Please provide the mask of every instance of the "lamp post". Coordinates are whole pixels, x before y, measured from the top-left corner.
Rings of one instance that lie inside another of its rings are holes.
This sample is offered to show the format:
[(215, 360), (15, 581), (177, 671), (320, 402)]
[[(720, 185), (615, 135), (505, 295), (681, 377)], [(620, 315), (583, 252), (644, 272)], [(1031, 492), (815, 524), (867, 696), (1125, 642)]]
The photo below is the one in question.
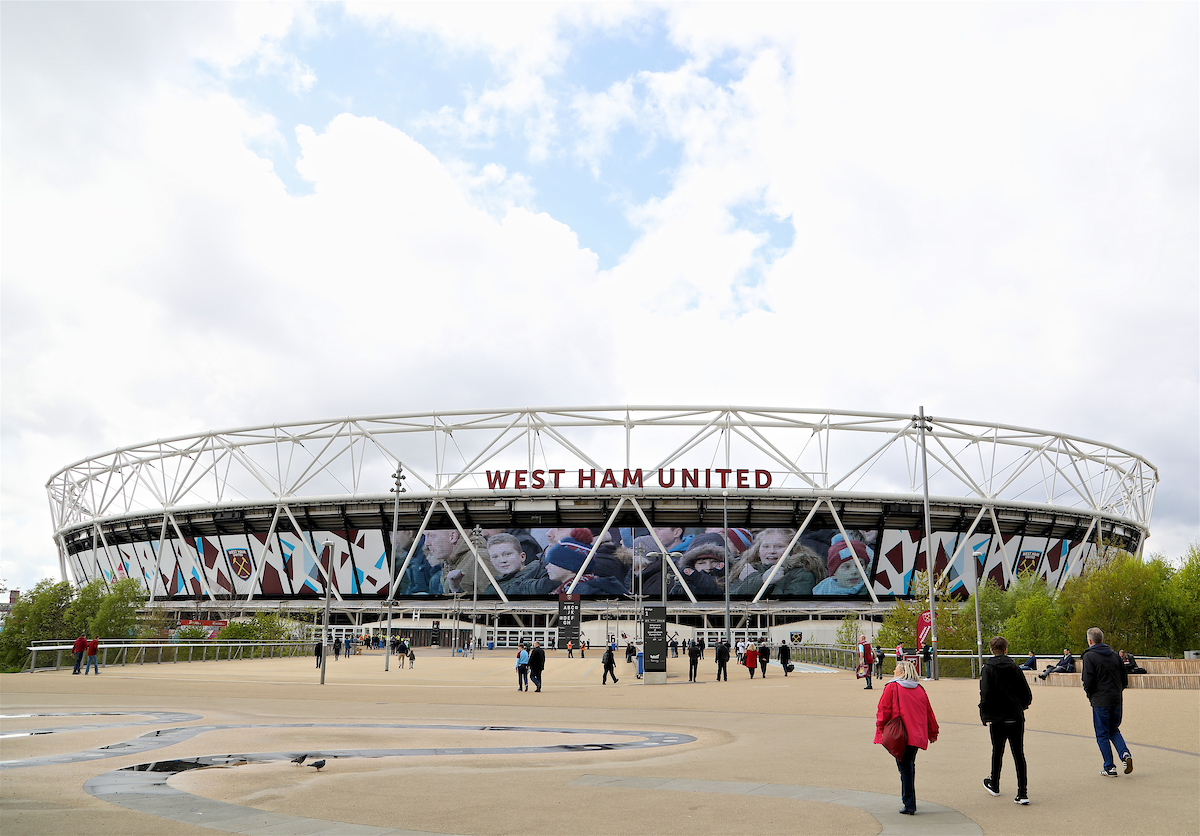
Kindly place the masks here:
[(324, 612), (322, 630), (322, 648), (320, 682), (321, 685), (325, 684), (326, 668), (328, 653), (328, 637), (330, 606), (330, 598), (332, 583), (332, 568), (333, 542), (327, 539), (322, 544), (328, 555), (327, 570), (325, 576), (325, 591)]
[(728, 512), (727, 503), (728, 491), (722, 491), (723, 503), (723, 540), (725, 603), (725, 638), (726, 644), (732, 647), (731, 632), (729, 575), (728, 544)]
[(931, 645), (930, 668), (930, 679), (938, 680), (936, 611), (935, 604), (935, 556), (932, 535), (928, 480), (928, 469), (926, 447), (926, 435), (927, 423), (922, 405), (917, 415), (922, 462), (924, 521), (925, 525), (927, 570), (929, 590), (930, 622), (929, 640)]
[(400, 493), (404, 492), (403, 482), (406, 478), (402, 471), (402, 466), (398, 466), (396, 472), (392, 474), (395, 484), (391, 491), (395, 494), (393, 522), (391, 537), (391, 549), (389, 573), (390, 579), (387, 603), (387, 633), (385, 643), (385, 673), (389, 670), (392, 630), (393, 607), (396, 581), (395, 571), (398, 543), (398, 521), (400, 498)]
[[(478, 565), (483, 556), (478, 556), (472, 561), (473, 567), (473, 599), (472, 620), (471, 643), (471, 658), (475, 659), (475, 647), (477, 643), (477, 638), (476, 634), (477, 628), (478, 581)], [(473, 530), (472, 535), (480, 531), (479, 526)], [(483, 551), (484, 556), (488, 554), (486, 544)]]
[(977, 637), (977, 653), (979, 660), (979, 671), (981, 675), (983, 661), (981, 628), (979, 599), (979, 559), (983, 552), (973, 550), (972, 554), (974, 587), (974, 601), (975, 617)]

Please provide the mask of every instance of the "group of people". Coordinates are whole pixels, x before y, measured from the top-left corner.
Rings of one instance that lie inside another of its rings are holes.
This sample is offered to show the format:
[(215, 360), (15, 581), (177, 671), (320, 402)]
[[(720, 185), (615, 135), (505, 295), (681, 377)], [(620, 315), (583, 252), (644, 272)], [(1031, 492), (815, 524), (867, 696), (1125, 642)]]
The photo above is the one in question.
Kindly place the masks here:
[[(1022, 669), (1037, 669), (1018, 665), (1008, 655), (1008, 641), (999, 635), (990, 641), (992, 656), (983, 666), (980, 679), (980, 720), (989, 730), (992, 745), (990, 774), (982, 780), (985, 791), (999, 797), (1004, 752), (1007, 747), (1014, 761), (1017, 783), (1015, 802), (1024, 806), (1029, 803), (1027, 765), (1023, 748), (1024, 713), (1032, 703), (1032, 693)], [(939, 727), (927, 694), (918, 681), (918, 673), (910, 660), (899, 661), (892, 681), (885, 686), (877, 707), (875, 742), (884, 744), (895, 758), (901, 781), (902, 815), (916, 814), (915, 763), (916, 753), (938, 739)], [(1117, 777), (1114, 755), (1123, 763), (1125, 775), (1133, 772), (1133, 757), (1120, 732), (1123, 712), (1123, 692), (1128, 684), (1128, 671), (1121, 658), (1104, 641), (1103, 631), (1094, 627), (1087, 631), (1088, 648), (1081, 656), (1083, 688), (1091, 706), (1095, 737), (1102, 756), (1102, 776)], [(892, 738), (896, 718), (901, 722), (898, 745)]]
[(542, 678), (546, 660), (545, 652), (540, 642), (535, 640), (530, 648), (528, 644), (519, 647), (516, 662), (516, 668), (518, 679), (518, 691), (528, 691), (530, 682), (534, 684), (536, 693), (542, 691)]
[[(653, 529), (653, 535), (634, 529), (553, 528), (549, 529), (476, 529), (465, 537), (457, 530), (426, 530), (414, 549), (413, 533), (401, 533), (399, 546), (414, 553), (400, 582), (401, 595), (481, 594), (524, 598), (556, 595), (574, 585), (574, 592), (587, 598), (639, 593), (649, 599), (661, 597), (665, 583), (669, 598), (687, 597), (681, 579), (696, 598), (724, 597), (726, 586), (733, 597), (753, 597), (765, 586), (770, 597), (865, 595), (875, 555), (876, 531), (807, 530), (797, 538), (795, 529), (692, 529), (669, 527)], [(475, 564), (475, 554), (487, 557), (487, 572)]]
[(80, 665), (84, 664), (83, 675), (87, 675), (90, 670), (94, 670), (95, 674), (99, 674), (97, 658), (99, 643), (99, 638), (94, 636), (89, 640), (85, 633), (81, 633), (74, 642), (72, 648), (74, 655), (73, 675), (81, 674)]
[[(415, 653), (410, 642), (401, 638), (392, 638), (390, 651), (402, 659), (398, 668), (403, 669), (403, 660), (407, 658), (410, 670), (415, 664)], [(340, 638), (330, 638), (328, 647), (332, 650), (335, 661), (339, 659), (343, 650), (348, 657), (351, 653), (353, 648), (359, 644), (359, 640), (350, 637)], [(315, 666), (320, 669), (322, 662), (322, 657), (327, 652), (325, 643), (317, 639), (314, 645)], [(380, 640), (376, 646), (382, 647), (384, 641)]]

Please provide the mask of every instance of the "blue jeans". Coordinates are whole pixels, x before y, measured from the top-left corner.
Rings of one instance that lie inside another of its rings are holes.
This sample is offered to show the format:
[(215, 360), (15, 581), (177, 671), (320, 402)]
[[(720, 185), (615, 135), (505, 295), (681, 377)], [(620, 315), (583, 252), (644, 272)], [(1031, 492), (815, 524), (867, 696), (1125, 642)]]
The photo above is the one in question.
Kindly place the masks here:
[(1110, 744), (1116, 746), (1118, 758), (1129, 751), (1120, 731), (1123, 709), (1122, 705), (1113, 707), (1092, 707), (1093, 719), (1096, 740), (1102, 754), (1105, 770), (1114, 766), (1113, 753)]
[(904, 756), (896, 760), (901, 779), (902, 799), (905, 810), (915, 810), (916, 803), (915, 788), (915, 758), (919, 747), (908, 745), (906, 749)]
[(88, 675), (89, 668), (94, 670), (97, 675), (99, 674), (97, 656), (88, 656), (84, 668), (84, 675)]

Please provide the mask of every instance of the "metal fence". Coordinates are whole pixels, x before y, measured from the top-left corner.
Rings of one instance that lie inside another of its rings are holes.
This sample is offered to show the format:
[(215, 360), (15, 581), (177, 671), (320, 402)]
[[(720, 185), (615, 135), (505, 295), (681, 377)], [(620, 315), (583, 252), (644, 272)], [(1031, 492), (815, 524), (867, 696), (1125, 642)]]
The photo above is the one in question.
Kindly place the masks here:
[[(852, 670), (858, 666), (857, 649), (837, 646), (803, 644), (793, 646), (792, 651), (794, 661)], [(979, 673), (979, 658), (975, 652), (967, 650), (947, 651), (938, 650), (938, 676), (978, 678)], [(895, 667), (894, 654), (882, 652), (884, 673), (891, 673)], [(875, 653), (880, 654), (880, 649), (875, 648)]]
[[(210, 641), (166, 642), (113, 641), (99, 644), (97, 656), (99, 666), (105, 666), (213, 661), (220, 660), (283, 658), (306, 655), (312, 652), (313, 643), (296, 641), (266, 642)], [(29, 654), (27, 664), (21, 669), (28, 672), (63, 669), (65, 655), (67, 667), (74, 667), (73, 642), (39, 641), (27, 647)]]

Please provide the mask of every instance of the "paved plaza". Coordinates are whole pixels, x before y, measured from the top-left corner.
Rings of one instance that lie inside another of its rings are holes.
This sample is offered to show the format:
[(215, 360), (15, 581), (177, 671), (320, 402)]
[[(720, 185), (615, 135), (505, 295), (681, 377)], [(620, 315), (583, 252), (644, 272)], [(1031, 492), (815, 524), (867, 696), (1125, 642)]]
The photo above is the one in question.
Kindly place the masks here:
[[(509, 651), (485, 651), (467, 660), (424, 648), (411, 669), (383, 671), (382, 652), (329, 661), (326, 685), (320, 686), (312, 657), (105, 668), (99, 677), (57, 672), (0, 676), (0, 828), (6, 836), (21, 834), (412, 834), (972, 834), (1200, 834), (1200, 691), (1127, 691), (1123, 731), (1136, 759), (1133, 774), (1102, 778), (1086, 698), (1078, 688), (1035, 687), (1026, 736), (1031, 805), (1017, 806), (1011, 760), (1006, 761), (999, 799), (982, 790), (991, 751), (986, 728), (979, 723), (977, 683), (966, 679), (924, 683), (942, 728), (940, 740), (917, 758), (918, 815), (901, 817), (896, 762), (872, 740), (880, 682), (869, 692), (849, 672), (803, 666), (786, 679), (774, 663), (764, 681), (732, 666), (729, 682), (715, 682), (711, 651), (701, 665), (701, 682), (687, 683), (686, 659), (671, 659), (667, 685), (647, 686), (636, 680), (634, 666), (618, 661), (619, 684), (600, 685), (599, 651), (582, 660), (550, 651), (543, 692), (518, 692)], [(288, 762), (300, 754), (327, 762), (321, 770)]]

